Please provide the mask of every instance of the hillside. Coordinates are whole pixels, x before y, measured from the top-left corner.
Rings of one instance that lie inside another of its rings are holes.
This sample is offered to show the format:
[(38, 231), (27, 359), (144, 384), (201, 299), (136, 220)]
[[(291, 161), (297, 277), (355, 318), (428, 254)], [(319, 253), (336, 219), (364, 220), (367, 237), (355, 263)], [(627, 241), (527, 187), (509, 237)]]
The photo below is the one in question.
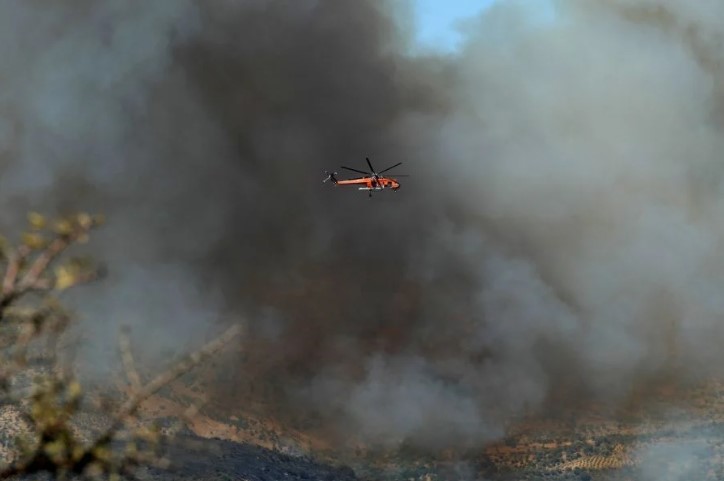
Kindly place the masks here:
[[(418, 479), (422, 481), (484, 478), (490, 480), (551, 479), (635, 480), (644, 479), (724, 480), (724, 384), (714, 381), (678, 387), (664, 386), (632, 398), (624, 407), (594, 406), (556, 416), (531, 416), (511, 426), (507, 437), (499, 442), (468, 452), (445, 451), (432, 455), (401, 446), (395, 452), (374, 450), (356, 441), (354, 433), (350, 433), (346, 444), (329, 442), (321, 432), (284, 425), (273, 418), (259, 415), (259, 411), (238, 409), (233, 414), (212, 403), (203, 407), (184, 424), (196, 436), (225, 449), (220, 459), (256, 449), (267, 449), (279, 456), (308, 456), (330, 464), (345, 464), (352, 467), (361, 479), (376, 480)], [(148, 418), (179, 417), (185, 406), (199, 401), (203, 383), (197, 376), (192, 388), (187, 381), (175, 384), (161, 396), (154, 397), (143, 412)], [(278, 458), (270, 454), (266, 459), (273, 464), (267, 469), (275, 469)], [(229, 461), (229, 470), (246, 457), (240, 454), (240, 461)], [(191, 456), (197, 464), (203, 456), (197, 453)], [(209, 462), (219, 456), (210, 453), (205, 459)]]

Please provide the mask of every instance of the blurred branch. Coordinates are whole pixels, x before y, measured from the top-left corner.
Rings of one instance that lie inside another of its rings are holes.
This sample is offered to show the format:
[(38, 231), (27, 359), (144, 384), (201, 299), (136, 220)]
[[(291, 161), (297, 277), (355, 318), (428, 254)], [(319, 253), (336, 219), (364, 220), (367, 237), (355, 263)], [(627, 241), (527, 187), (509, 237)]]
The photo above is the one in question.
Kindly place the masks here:
[[(136, 368), (127, 329), (121, 332), (119, 343), (125, 374), (132, 387), (130, 395), (110, 417), (108, 427), (89, 442), (82, 442), (71, 423), (71, 418), (80, 412), (84, 390), (69, 370), (62, 368), (59, 353), (62, 348), (61, 339), (72, 319), (52, 294), (98, 279), (104, 273), (90, 262), (76, 258), (61, 260), (62, 255), (73, 245), (87, 241), (89, 231), (102, 223), (102, 218), (82, 214), (55, 222), (53, 232), (48, 236), (43, 234), (46, 224), (45, 217), (33, 213), (28, 216), (30, 231), (24, 234), (20, 245), (14, 249), (2, 241), (0, 248), (0, 399), (20, 409), (20, 415), (27, 427), (24, 437), (17, 439), (22, 452), (10, 465), (0, 469), (0, 479), (44, 473), (60, 479), (69, 475), (116, 477), (121, 475), (132, 478), (134, 468), (143, 465), (166, 467), (167, 461), (157, 453), (162, 441), (158, 431), (153, 427), (132, 425), (141, 404), (165, 386), (215, 354), (240, 332), (239, 326), (233, 326), (221, 335), (144, 384)], [(43, 295), (40, 301), (20, 306), (19, 302), (25, 295), (32, 292)], [(118, 444), (124, 441), (126, 446), (119, 452)], [(187, 414), (191, 414), (196, 407), (192, 406)]]
[(91, 269), (75, 269), (72, 276), (59, 279), (57, 275), (55, 282), (43, 277), (53, 262), (68, 248), (73, 244), (86, 241), (90, 231), (103, 223), (101, 216), (92, 216), (82, 213), (71, 219), (62, 219), (56, 222), (52, 240), (48, 243), (40, 232), (45, 225), (45, 219), (37, 213), (31, 213), (28, 217), (31, 233), (26, 233), (20, 246), (11, 250), (4, 273), (0, 298), (0, 320), (3, 320), (6, 308), (26, 294), (32, 291), (60, 291), (72, 286), (97, 279), (103, 271)]
[(225, 331), (222, 335), (211, 341), (197, 351), (193, 353), (167, 370), (158, 375), (125, 402), (116, 415), (117, 422), (121, 422), (136, 411), (142, 402), (169, 383), (173, 381), (206, 360), (220, 350), (231, 340), (239, 334), (241, 330), (239, 325), (234, 325)]
[(30, 252), (30, 250), (27, 246), (23, 245), (10, 255), (7, 269), (3, 280), (2, 289), (2, 302), (8, 302), (4, 299), (9, 298), (10, 293), (14, 292), (16, 279), (20, 270), (21, 264)]
[[(46, 424), (33, 417), (34, 423), (39, 430), (41, 445), (55, 446), (60, 440), (66, 446), (60, 457), (54, 458), (49, 454), (47, 449), (38, 449), (28, 458), (0, 472), (0, 479), (4, 479), (20, 474), (31, 474), (47, 472), (55, 476), (62, 476), (70, 473), (80, 475), (88, 474), (88, 470), (106, 475), (117, 474), (140, 462), (147, 463), (152, 459), (139, 459), (140, 454), (134, 451), (130, 454), (114, 460), (111, 455), (112, 451), (111, 445), (129, 420), (136, 412), (142, 403), (159, 390), (210, 357), (221, 349), (240, 332), (239, 326), (232, 326), (223, 334), (162, 373), (133, 393), (113, 416), (109, 427), (88, 446), (84, 447), (71, 435), (68, 428), (59, 426), (58, 421), (54, 424)], [(139, 441), (157, 441), (158, 436), (142, 427), (131, 433), (132, 444)], [(62, 421), (66, 418), (58, 416), (57, 420)]]
[(72, 235), (68, 236), (62, 236), (53, 240), (47, 248), (38, 256), (15, 289), (21, 294), (26, 291), (35, 287), (38, 282), (40, 277), (45, 271), (53, 260), (69, 246), (73, 240), (79, 236), (82, 232), (76, 232)]
[(129, 332), (128, 328), (124, 327), (119, 334), (119, 348), (121, 352), (121, 356), (124, 369), (127, 378), (131, 385), (133, 392), (135, 393), (141, 390), (141, 379), (136, 369), (134, 360), (130, 345)]

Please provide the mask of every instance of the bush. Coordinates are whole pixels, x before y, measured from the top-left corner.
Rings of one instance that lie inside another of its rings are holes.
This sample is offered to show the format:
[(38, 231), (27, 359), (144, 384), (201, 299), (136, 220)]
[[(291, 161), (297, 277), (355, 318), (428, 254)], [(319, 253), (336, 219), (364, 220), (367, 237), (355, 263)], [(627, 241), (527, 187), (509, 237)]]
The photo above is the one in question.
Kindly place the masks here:
[(239, 332), (235, 325), (221, 336), (144, 384), (135, 369), (126, 333), (121, 333), (120, 342), (124, 369), (131, 387), (131, 394), (113, 409), (105, 427), (90, 440), (82, 440), (70, 420), (83, 412), (84, 390), (69, 364), (61, 359), (62, 341), (73, 318), (57, 298), (61, 292), (102, 278), (104, 270), (90, 259), (65, 255), (69, 247), (87, 242), (91, 231), (103, 223), (102, 217), (82, 214), (48, 223), (43, 216), (33, 213), (28, 216), (28, 228), (16, 246), (5, 239), (0, 239), (0, 392), (3, 406), (12, 408), (19, 412), (24, 425), (9, 465), (0, 469), (0, 478), (45, 473), (60, 478), (70, 475), (110, 478), (133, 475), (134, 469), (140, 466), (166, 467), (168, 463), (159, 453), (166, 439), (156, 427), (132, 427), (128, 422), (147, 398), (169, 383), (208, 358)]

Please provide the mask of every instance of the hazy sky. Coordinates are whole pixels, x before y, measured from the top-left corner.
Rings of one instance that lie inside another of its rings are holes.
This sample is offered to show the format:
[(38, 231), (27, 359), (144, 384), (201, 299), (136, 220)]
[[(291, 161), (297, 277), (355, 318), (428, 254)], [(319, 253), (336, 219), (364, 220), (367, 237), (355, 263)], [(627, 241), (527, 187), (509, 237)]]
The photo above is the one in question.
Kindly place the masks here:
[(459, 25), (466, 20), (478, 15), (496, 4), (513, 3), (524, 6), (528, 14), (535, 13), (536, 20), (544, 22), (554, 20), (556, 13), (555, 0), (412, 0), (416, 15), (415, 22), (417, 30), (417, 47), (426, 50), (432, 50), (444, 53), (452, 53), (456, 52), (462, 40), (462, 36), (458, 30)]
[(493, 4), (497, 0), (413, 0), (416, 8), (418, 31), (418, 41), (426, 47), (432, 47), (439, 50), (448, 51), (454, 51), (460, 39), (456, 31), (455, 26), (458, 21), (474, 15)]

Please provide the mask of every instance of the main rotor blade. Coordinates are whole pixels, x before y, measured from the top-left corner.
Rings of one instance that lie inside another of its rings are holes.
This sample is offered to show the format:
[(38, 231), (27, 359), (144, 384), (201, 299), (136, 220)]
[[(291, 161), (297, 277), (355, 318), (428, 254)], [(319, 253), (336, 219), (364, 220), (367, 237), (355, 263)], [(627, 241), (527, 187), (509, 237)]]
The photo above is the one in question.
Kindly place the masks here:
[(378, 173), (380, 174), (387, 171), (391, 170), (391, 169), (396, 167), (402, 164), (402, 162), (400, 162), (396, 164), (381, 171)]
[(369, 158), (367, 157), (366, 156), (366, 160), (368, 164), (372, 173), (375, 173), (375, 171), (371, 163)]
[(372, 175), (371, 174), (370, 172), (366, 172), (352, 168), (341, 166), (341, 168), (359, 173), (363, 174), (366, 176)]

